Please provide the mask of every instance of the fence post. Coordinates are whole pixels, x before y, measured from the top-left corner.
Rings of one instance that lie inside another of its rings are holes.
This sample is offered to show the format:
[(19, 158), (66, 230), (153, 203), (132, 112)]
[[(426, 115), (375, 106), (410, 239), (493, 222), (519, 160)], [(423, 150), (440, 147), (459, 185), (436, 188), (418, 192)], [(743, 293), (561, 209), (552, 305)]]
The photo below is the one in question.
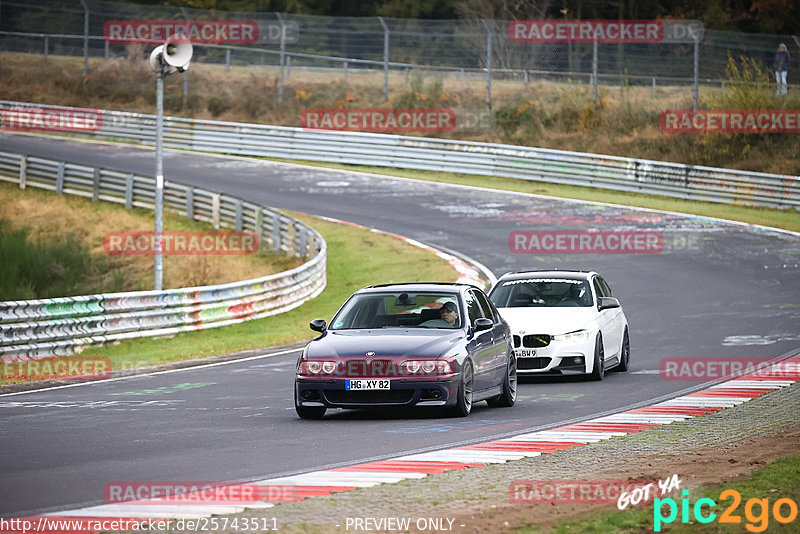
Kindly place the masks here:
[(291, 55), (287, 55), (286, 58), (286, 80), (290, 80), (291, 78), (291, 59), (292, 59)]
[(212, 223), (215, 230), (218, 230), (220, 226), (220, 193), (214, 193), (211, 198), (212, 202), (211, 204), (212, 210)]
[(263, 208), (260, 206), (256, 206), (255, 210), (254, 225), (254, 230), (256, 234), (258, 242), (258, 251), (260, 254), (262, 250), (263, 236)]
[(108, 59), (110, 54), (110, 50), (108, 41), (106, 39), (104, 42), (104, 59)]
[(595, 33), (593, 41), (593, 56), (592, 73), (593, 95), (593, 103), (596, 105), (598, 98), (598, 82), (599, 84), (598, 75), (598, 37), (596, 33)]
[(693, 33), (694, 41), (694, 78), (693, 82), (694, 86), (693, 93), (694, 91), (693, 105), (693, 109), (698, 109), (699, 91), (699, 36), (697, 33)]
[(226, 72), (230, 72), (231, 56), (231, 52), (230, 48), (226, 48), (225, 59), (225, 68)]
[(388, 103), (388, 82), (389, 68), (388, 64), (389, 60), (389, 51), (390, 33), (388, 27), (385, 23), (384, 18), (379, 16), (378, 18), (384, 30), (384, 101)]
[(44, 40), (44, 55), (46, 59), (48, 57), (49, 43), (49, 36), (45, 35)]
[(349, 62), (345, 61), (343, 63), (343, 75), (345, 80), (347, 79), (348, 71), (348, 63)]
[(487, 56), (486, 60), (487, 72), (487, 83), (486, 104), (490, 110), (492, 106), (491, 97), (492, 62), (492, 33), (490, 28), (485, 19), (480, 19), (487, 31)]
[(27, 155), (21, 155), (19, 177), (20, 189), (23, 190), (26, 188), (27, 170)]
[(89, 26), (89, 9), (84, 0), (80, 0), (81, 5), (83, 6), (84, 12), (84, 24), (83, 47), (83, 54), (84, 58), (83, 67), (83, 79), (82, 83), (85, 84), (87, 80), (88, 74), (88, 48)]
[(652, 77), (652, 97), (655, 98), (656, 98), (656, 78), (654, 77)]
[(285, 26), (281, 14), (276, 12), (277, 17), (281, 28), (280, 45), (280, 69), (279, 80), (278, 101), (279, 105), (283, 103), (284, 91), (284, 76), (285, 54)]

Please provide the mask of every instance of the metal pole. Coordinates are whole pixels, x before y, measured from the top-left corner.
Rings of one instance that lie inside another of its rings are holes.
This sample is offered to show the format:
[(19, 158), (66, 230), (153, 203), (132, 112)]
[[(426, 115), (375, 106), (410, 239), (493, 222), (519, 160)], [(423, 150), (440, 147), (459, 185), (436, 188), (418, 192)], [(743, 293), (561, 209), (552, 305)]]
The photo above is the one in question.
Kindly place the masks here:
[(390, 35), (388, 27), (385, 23), (383, 17), (377, 17), (383, 27), (384, 31), (384, 101), (388, 103), (388, 84), (389, 68), (388, 64), (389, 60), (389, 45)]
[[(182, 100), (182, 109), (186, 109), (188, 101), (188, 97), (190, 76), (190, 71), (186, 70), (184, 73), (184, 80)], [(188, 28), (189, 24), (189, 18), (185, 8), (181, 7), (182, 12)]]
[(81, 3), (84, 9), (84, 25), (83, 48), (84, 61), (83, 68), (83, 83), (85, 84), (87, 80), (88, 74), (88, 47), (89, 25), (89, 10), (84, 0), (80, 0)]
[(162, 164), (163, 152), (163, 93), (164, 67), (159, 67), (157, 74), (157, 104), (156, 115), (157, 119), (156, 128), (156, 169), (155, 210), (154, 273), (154, 289), (158, 291), (162, 290), (163, 275), (162, 252), (163, 221), (162, 217), (164, 180)]
[(280, 71), (279, 82), (278, 103), (283, 104), (284, 88), (284, 76), (285, 54), (285, 33), (286, 35), (285, 26), (281, 14), (276, 12), (279, 23), (281, 27), (280, 46)]
[(492, 68), (492, 33), (485, 19), (480, 19), (487, 31), (487, 85), (486, 104), (490, 110), (492, 106), (491, 99), (491, 90)]
[(655, 98), (656, 98), (656, 78), (654, 77), (652, 77), (652, 97)]
[(230, 72), (231, 52), (230, 48), (228, 48), (227, 50), (226, 48), (225, 58), (225, 62), (226, 72)]
[(693, 109), (698, 109), (699, 91), (699, 36), (695, 33), (694, 38), (694, 90)]
[(593, 44), (593, 70), (592, 74), (593, 90), (593, 103), (596, 105), (598, 98), (598, 40), (596, 32), (595, 34)]

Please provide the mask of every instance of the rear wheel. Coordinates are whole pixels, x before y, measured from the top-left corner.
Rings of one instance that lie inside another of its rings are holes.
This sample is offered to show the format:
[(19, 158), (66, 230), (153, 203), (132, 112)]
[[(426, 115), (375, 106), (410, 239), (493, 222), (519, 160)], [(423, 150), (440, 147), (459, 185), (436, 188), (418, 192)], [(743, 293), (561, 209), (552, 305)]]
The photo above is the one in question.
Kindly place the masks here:
[(596, 337), (594, 356), (593, 370), (589, 379), (599, 381), (604, 379), (604, 352), (601, 333), (598, 333)]
[(327, 408), (323, 406), (322, 407), (312, 406), (302, 406), (298, 403), (297, 396), (297, 392), (295, 387), (294, 398), (295, 408), (298, 415), (301, 419), (305, 419), (318, 420), (323, 418), (326, 412)]
[(627, 327), (624, 332), (621, 350), (620, 355), (620, 363), (613, 369), (616, 371), (623, 372), (628, 371), (630, 364), (630, 354), (629, 337)]
[(507, 371), (504, 379), (503, 388), (503, 392), (499, 395), (493, 398), (487, 400), (487, 404), (491, 407), (510, 407), (514, 405), (517, 393), (517, 380), (516, 359), (510, 354), (507, 367)]
[(456, 405), (450, 408), (449, 415), (456, 417), (464, 417), (470, 414), (472, 408), (474, 375), (472, 365), (470, 361), (466, 360), (463, 365), (461, 376), (461, 382), (457, 394)]

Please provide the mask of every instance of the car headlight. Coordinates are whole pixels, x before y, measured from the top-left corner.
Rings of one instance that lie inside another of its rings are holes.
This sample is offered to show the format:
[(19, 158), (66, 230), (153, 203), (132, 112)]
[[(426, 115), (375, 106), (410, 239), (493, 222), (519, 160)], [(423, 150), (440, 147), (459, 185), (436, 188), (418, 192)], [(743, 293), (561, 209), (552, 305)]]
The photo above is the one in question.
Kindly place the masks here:
[(303, 376), (313, 376), (337, 374), (338, 362), (334, 361), (322, 361), (313, 360), (309, 361), (301, 361), (298, 368), (298, 373)]
[(454, 373), (451, 362), (443, 360), (409, 360), (400, 363), (400, 372), (404, 375), (444, 375)]
[(579, 343), (584, 342), (589, 340), (590, 336), (590, 331), (583, 329), (577, 331), (571, 332), (565, 334), (553, 336), (553, 340), (555, 341), (573, 343)]

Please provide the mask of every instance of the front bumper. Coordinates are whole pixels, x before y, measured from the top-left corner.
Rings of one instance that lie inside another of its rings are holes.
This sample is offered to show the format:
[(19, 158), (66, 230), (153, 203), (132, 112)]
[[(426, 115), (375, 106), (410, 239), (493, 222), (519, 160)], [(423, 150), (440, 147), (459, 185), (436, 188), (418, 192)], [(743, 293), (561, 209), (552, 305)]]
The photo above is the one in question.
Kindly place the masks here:
[[(579, 343), (568, 343), (561, 341), (551, 341), (546, 347), (531, 348), (521, 347), (513, 349), (517, 359), (517, 373), (521, 375), (581, 375), (591, 373), (594, 354), (594, 339)], [(535, 350), (535, 354), (530, 353)]]
[(308, 407), (347, 408), (362, 408), (376, 406), (443, 406), (455, 404), (459, 383), (458, 376), (451, 375), (446, 378), (414, 380), (408, 379), (390, 379), (390, 390), (369, 390), (349, 391), (345, 389), (346, 378), (326, 379), (296, 376), (295, 387), (295, 397), (298, 405)]

